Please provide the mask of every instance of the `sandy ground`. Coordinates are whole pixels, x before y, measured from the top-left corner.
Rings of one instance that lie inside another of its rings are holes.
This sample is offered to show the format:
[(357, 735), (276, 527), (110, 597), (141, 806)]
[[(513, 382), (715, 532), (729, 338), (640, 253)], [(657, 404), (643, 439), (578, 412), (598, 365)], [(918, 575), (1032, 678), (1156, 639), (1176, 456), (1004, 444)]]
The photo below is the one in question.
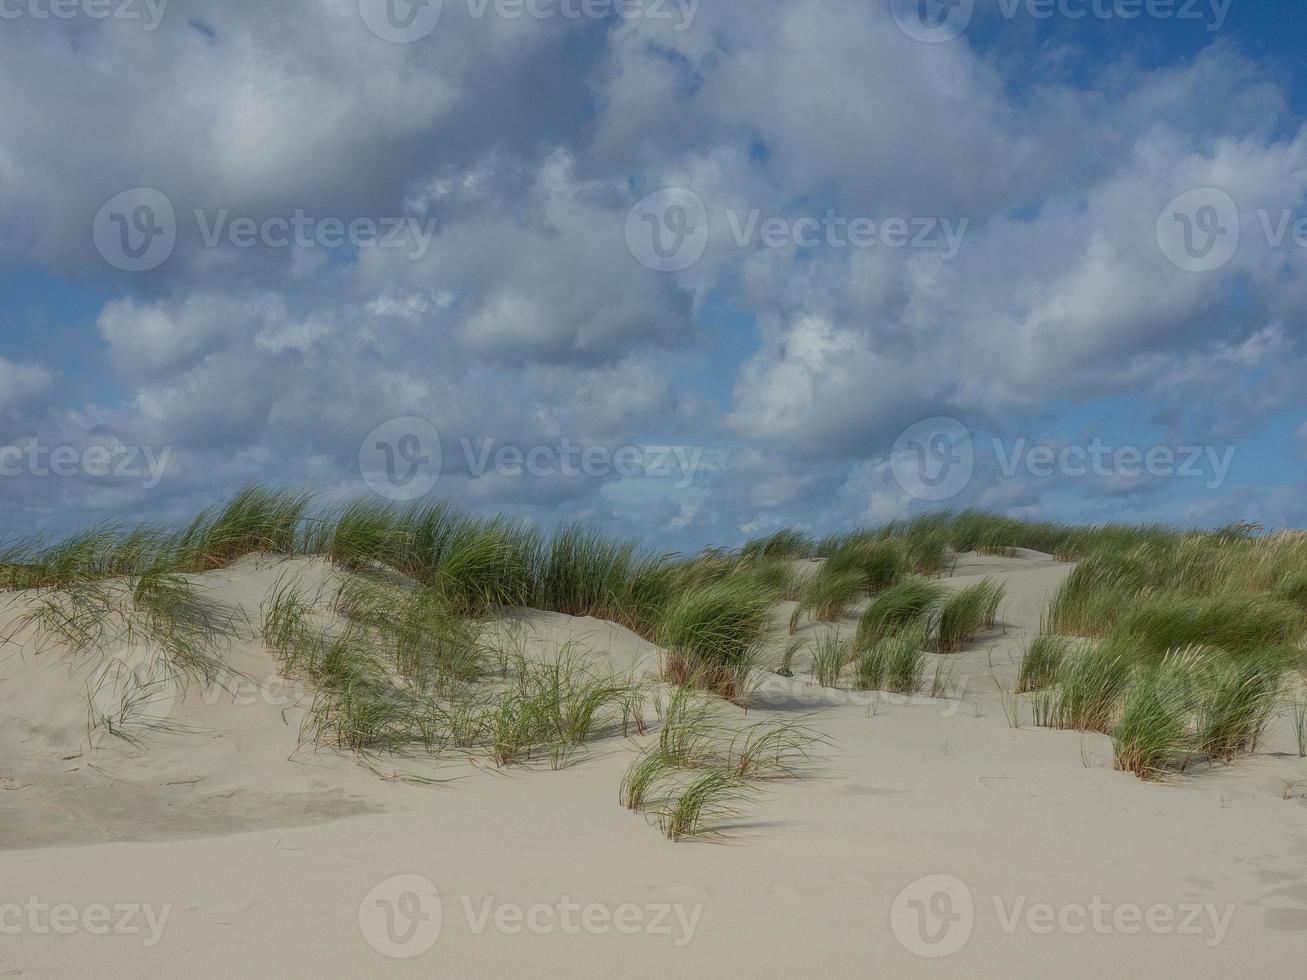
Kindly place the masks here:
[[(426, 773), (448, 781), (424, 786), (388, 778), (419, 763), (391, 759), (368, 765), (297, 744), (305, 692), (281, 683), (260, 643), (238, 644), (233, 662), (250, 680), (233, 691), (187, 689), (169, 708), (174, 731), (152, 734), (139, 749), (115, 738), (87, 740), (87, 666), (16, 641), (0, 660), (0, 977), (423, 976), (834, 976), (1301, 977), (1307, 954), (1307, 762), (1297, 757), (1283, 721), (1256, 758), (1157, 785), (1112, 771), (1108, 738), (1012, 726), (1003, 698), (1046, 597), (1071, 567), (1032, 552), (1009, 559), (964, 557), (949, 584), (960, 587), (991, 574), (1009, 583), (1000, 630), (948, 661), (951, 699), (876, 697), (814, 687), (801, 658), (792, 680), (771, 679), (751, 716), (807, 715), (832, 743), (810, 779), (769, 784), (722, 841), (673, 844), (617, 802), (618, 785), (637, 742), (610, 740), (564, 771), (489, 771), (454, 762)], [(648, 643), (609, 623), (530, 612), (519, 619), (543, 649), (579, 639), (620, 673), (648, 669), (657, 653)], [(203, 579), (216, 598), (253, 616), (269, 586), (287, 570), (328, 588), (332, 573), (316, 562), (276, 563), (251, 559)], [(783, 650), (789, 607), (780, 608), (775, 645)]]

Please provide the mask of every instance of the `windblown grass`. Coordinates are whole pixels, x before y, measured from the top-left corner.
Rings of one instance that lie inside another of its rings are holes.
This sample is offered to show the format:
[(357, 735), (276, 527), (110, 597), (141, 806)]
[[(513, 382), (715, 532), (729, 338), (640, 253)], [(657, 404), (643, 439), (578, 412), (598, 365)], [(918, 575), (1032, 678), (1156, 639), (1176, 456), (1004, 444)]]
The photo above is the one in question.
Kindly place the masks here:
[(511, 680), (506, 686), (475, 689), (451, 688), (441, 694), (430, 691), (413, 675), (398, 675), (388, 664), (396, 653), (363, 627), (354, 626), (334, 638), (321, 637), (296, 661), (320, 690), (305, 722), (304, 737), (357, 752), (402, 751), (417, 747), (431, 752), (449, 746), (466, 750), (483, 750), (496, 765), (505, 767), (547, 758), (556, 769), (566, 764), (578, 748), (595, 739), (616, 736), (630, 715), (633, 686), (593, 671), (576, 645), (566, 645), (553, 657), (543, 659), (517, 658), (511, 668)]
[(559, 530), (549, 541), (535, 599), (542, 607), (575, 616), (590, 616), (619, 621), (628, 618), (627, 588), (638, 562), (636, 545), (632, 542), (615, 541), (577, 524), (571, 524)]
[(885, 590), (876, 597), (861, 618), (855, 643), (859, 650), (865, 649), (884, 639), (916, 626), (931, 629), (939, 607), (949, 593), (943, 585), (920, 578), (907, 578)]
[(1122, 701), (1130, 683), (1134, 658), (1129, 654), (1109, 644), (1078, 653), (1065, 659), (1059, 672), (1058, 683), (1051, 705), (1050, 719), (1052, 727), (1110, 733), (1115, 725)]
[(164, 652), (185, 677), (198, 679), (209, 685), (217, 681), (227, 670), (223, 657), (223, 644), (239, 633), (236, 612), (207, 598), (197, 584), (181, 575), (153, 567), (131, 583), (131, 592), (128, 637), (139, 630)]
[(178, 563), (187, 570), (202, 571), (223, 567), (245, 555), (257, 552), (292, 554), (299, 550), (299, 534), (311, 500), (308, 494), (252, 486), (241, 491), (225, 505), (202, 512), (181, 533), (175, 547)]
[(702, 687), (738, 703), (747, 703), (752, 688), (749, 674), (756, 664), (758, 645), (765, 633), (774, 599), (770, 590), (753, 582), (726, 580), (708, 585), (693, 587), (675, 598), (664, 613), (658, 628), (659, 641), (665, 650), (664, 675), (675, 683)]
[(844, 614), (848, 606), (855, 602), (865, 591), (864, 574), (858, 569), (832, 570), (827, 564), (801, 586), (799, 601), (790, 619), (790, 632), (795, 633), (804, 614), (819, 622), (833, 622)]
[(656, 749), (639, 756), (626, 771), (619, 789), (619, 800), (625, 808), (638, 811), (646, 808), (662, 784), (674, 777), (678, 770), (677, 763), (665, 755), (661, 750)]
[(939, 653), (957, 653), (977, 637), (981, 631), (994, 626), (998, 607), (1006, 592), (1006, 587), (1003, 583), (990, 579), (986, 579), (956, 593), (946, 600), (940, 610), (937, 626)]
[(737, 816), (761, 781), (802, 777), (812, 763), (812, 747), (824, 740), (805, 725), (785, 718), (766, 720), (741, 729), (724, 719), (717, 705), (691, 689), (677, 688), (668, 703), (657, 742), (634, 759), (624, 775), (619, 792), (620, 803), (631, 810), (651, 812), (664, 834), (674, 841), (719, 834), (725, 821)]
[(16, 621), (17, 632), (30, 631), (39, 650), (52, 645), (75, 657), (131, 646), (150, 646), (168, 659), (183, 686), (191, 680), (211, 684), (228, 672), (224, 659), (224, 644), (239, 632), (236, 612), (205, 597), (199, 585), (161, 565), (153, 565), (134, 577), (120, 577), (80, 581), (57, 590), (43, 590), (29, 600), (29, 607)]
[(747, 787), (741, 779), (729, 770), (709, 769), (695, 776), (686, 787), (657, 812), (659, 827), (670, 840), (678, 842), (690, 838), (697, 838), (716, 833), (720, 824), (738, 814), (741, 806), (748, 798)]
[(725, 758), (725, 766), (742, 780), (800, 778), (813, 763), (812, 747), (827, 741), (806, 725), (787, 719), (774, 719), (752, 725), (733, 737)]
[(1121, 617), (1110, 636), (1134, 644), (1143, 656), (1160, 656), (1168, 651), (1199, 644), (1221, 648), (1234, 655), (1249, 654), (1261, 649), (1284, 646), (1301, 632), (1300, 615), (1291, 607), (1278, 602), (1227, 596), (1218, 596), (1204, 599), (1156, 599), (1137, 606)]
[(861, 653), (857, 661), (857, 685), (860, 690), (888, 692), (907, 695), (919, 693), (925, 689), (927, 631), (923, 625), (917, 624), (875, 642)]
[(854, 573), (858, 574), (861, 589), (866, 592), (875, 592), (892, 585), (907, 572), (909, 562), (902, 543), (891, 538), (853, 537), (842, 544), (829, 555), (823, 570), (831, 575)]
[(260, 635), (269, 649), (280, 659), (290, 658), (299, 646), (306, 642), (310, 634), (310, 619), (316, 607), (316, 603), (298, 583), (285, 574), (279, 576), (261, 604), (261, 618)]
[(1122, 718), (1113, 733), (1118, 768), (1129, 770), (1147, 779), (1183, 768), (1194, 756), (1224, 763), (1256, 750), (1266, 729), (1282, 702), (1285, 656), (1277, 651), (1234, 657), (1215, 647), (1195, 647), (1169, 653), (1159, 662), (1142, 664), (1138, 669), (1140, 676), (1127, 696)]
[(767, 537), (752, 540), (746, 544), (742, 551), (743, 557), (747, 559), (786, 559), (807, 558), (814, 555), (815, 543), (810, 533), (798, 529), (784, 528)]
[(813, 655), (812, 672), (817, 684), (830, 688), (838, 687), (843, 670), (852, 661), (852, 643), (841, 638), (837, 631), (829, 631), (819, 636), (813, 644)]
[(1230, 762), (1238, 755), (1255, 751), (1282, 698), (1285, 663), (1283, 657), (1273, 652), (1234, 658), (1214, 659), (1209, 666), (1198, 697), (1196, 735), (1198, 751), (1209, 758)]
[(1158, 663), (1140, 668), (1141, 673), (1125, 697), (1121, 718), (1113, 730), (1114, 764), (1117, 769), (1132, 772), (1144, 779), (1159, 778), (1183, 766), (1196, 747), (1190, 732), (1190, 720), (1195, 704), (1195, 678), (1202, 669), (1202, 652), (1197, 649), (1170, 653)]
[(1067, 658), (1076, 648), (1072, 641), (1067, 638), (1043, 633), (1030, 642), (1022, 659), (1015, 694), (1029, 693), (1049, 688), (1055, 683), (1062, 665)]
[(336, 608), (352, 622), (370, 631), (378, 648), (384, 651), (393, 671), (419, 690), (441, 692), (453, 684), (477, 680), (486, 669), (480, 633), (474, 623), (456, 614), (439, 591), (428, 589), (404, 588), (362, 576), (354, 576), (345, 582), (337, 593)]
[(1307, 617), (1307, 568), (1290, 574), (1279, 580), (1271, 591), (1271, 597), (1277, 600), (1293, 606), (1299, 611), (1302, 616)]

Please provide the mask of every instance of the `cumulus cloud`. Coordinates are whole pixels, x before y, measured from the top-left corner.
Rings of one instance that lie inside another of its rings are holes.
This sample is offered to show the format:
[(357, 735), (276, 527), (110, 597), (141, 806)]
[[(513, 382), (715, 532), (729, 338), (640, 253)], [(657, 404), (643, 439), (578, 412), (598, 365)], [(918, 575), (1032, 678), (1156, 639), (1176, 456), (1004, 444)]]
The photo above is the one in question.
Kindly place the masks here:
[[(448, 2), (436, 32), (416, 44), (387, 43), (365, 28), (356, 1), (172, 3), (156, 33), (115, 21), (73, 25), (15, 20), (0, 38), (0, 111), (0, 252), (104, 295), (84, 340), (106, 354), (107, 376), (74, 385), (57, 359), (0, 358), (0, 412), (9, 434), (79, 444), (92, 437), (173, 450), (169, 479), (150, 491), (89, 480), (9, 484), (21, 512), (44, 523), (110, 508), (163, 515), (254, 478), (364, 491), (357, 456), (365, 435), (390, 418), (422, 416), (442, 433), (443, 491), (487, 508), (514, 507), (546, 521), (581, 514), (614, 528), (690, 546), (792, 522), (820, 528), (888, 518), (922, 507), (893, 478), (889, 448), (911, 422), (944, 414), (1009, 440), (1068, 429), (1057, 420), (1092, 402), (1128, 398), (1155, 439), (1243, 440), (1302, 402), (1304, 281), (1298, 249), (1264, 232), (1307, 198), (1307, 137), (1274, 76), (1230, 42), (1148, 70), (1125, 58), (1083, 72), (1083, 53), (1064, 45), (1038, 51), (1044, 73), (967, 41), (928, 45), (905, 38), (882, 3), (761, 0), (700, 4), (690, 24), (647, 18), (587, 22), (475, 16)], [(646, 476), (528, 479), (468, 472), (462, 439), (506, 445), (681, 445), (727, 458), (690, 487)], [(984, 458), (957, 503), (1088, 519), (1126, 505), (1147, 516), (1175, 485), (1154, 481), (1012, 480)], [(90, 221), (110, 196), (136, 185), (164, 191), (177, 211), (177, 248), (157, 270), (119, 273), (93, 250)], [(630, 206), (661, 187), (689, 188), (702, 200), (709, 225), (702, 259), (671, 274), (641, 265), (623, 236)], [(1158, 246), (1157, 219), (1179, 193), (1218, 187), (1234, 202), (1242, 238), (1227, 264), (1205, 273), (1181, 267)], [(259, 223), (303, 213), (314, 220), (395, 219), (396, 248), (205, 244), (203, 230), (217, 215)], [(760, 239), (760, 226), (830, 216), (882, 229), (871, 245)], [(1287, 490), (1229, 487), (1225, 499), (1288, 520)], [(892, 243), (883, 234), (897, 218), (922, 235), (931, 248)], [(1182, 505), (1194, 520), (1216, 520), (1219, 509), (1197, 498)]]

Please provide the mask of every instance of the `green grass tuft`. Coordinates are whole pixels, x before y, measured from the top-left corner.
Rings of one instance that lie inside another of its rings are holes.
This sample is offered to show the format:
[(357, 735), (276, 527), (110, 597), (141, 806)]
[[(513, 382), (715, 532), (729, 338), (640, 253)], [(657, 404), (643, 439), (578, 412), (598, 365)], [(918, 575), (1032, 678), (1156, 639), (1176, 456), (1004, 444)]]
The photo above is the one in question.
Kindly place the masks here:
[(949, 593), (944, 585), (919, 578), (907, 578), (885, 590), (876, 597), (861, 617), (855, 642), (856, 649), (863, 650), (884, 639), (916, 626), (932, 628), (938, 609)]
[(664, 674), (672, 682), (702, 687), (738, 703), (746, 703), (751, 690), (750, 673), (755, 665), (759, 644), (765, 634), (774, 599), (771, 591), (755, 582), (727, 580), (691, 588), (674, 599), (663, 614), (658, 630), (658, 638), (665, 651)]
[(1078, 647), (1066, 637), (1043, 634), (1035, 638), (1028, 646), (1021, 662), (1016, 690), (1017, 694), (1030, 693), (1051, 687), (1056, 681), (1063, 662)]
[(889, 692), (907, 695), (919, 693), (925, 689), (927, 631), (924, 625), (918, 624), (877, 641), (861, 653), (857, 661), (857, 685), (860, 690)]
[(1006, 592), (1006, 585), (988, 578), (956, 593), (946, 600), (940, 610), (937, 626), (939, 653), (954, 653), (961, 650), (983, 630), (994, 626), (998, 607)]

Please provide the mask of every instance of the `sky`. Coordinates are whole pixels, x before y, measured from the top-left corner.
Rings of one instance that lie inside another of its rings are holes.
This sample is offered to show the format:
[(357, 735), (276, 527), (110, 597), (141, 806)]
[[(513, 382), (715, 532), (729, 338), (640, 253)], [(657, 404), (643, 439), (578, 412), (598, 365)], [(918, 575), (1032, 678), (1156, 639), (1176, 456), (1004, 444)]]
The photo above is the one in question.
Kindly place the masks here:
[(825, 533), (935, 510), (977, 507), (1026, 518), (1307, 528), (1307, 277), (1307, 5), (1290, 0), (343, 0), (0, 0), (0, 535), (61, 534), (106, 520), (175, 522), (253, 482), (313, 490), (321, 500), (450, 498), (477, 512), (518, 514), (548, 526), (577, 518), (669, 551), (728, 546), (788, 525)]

